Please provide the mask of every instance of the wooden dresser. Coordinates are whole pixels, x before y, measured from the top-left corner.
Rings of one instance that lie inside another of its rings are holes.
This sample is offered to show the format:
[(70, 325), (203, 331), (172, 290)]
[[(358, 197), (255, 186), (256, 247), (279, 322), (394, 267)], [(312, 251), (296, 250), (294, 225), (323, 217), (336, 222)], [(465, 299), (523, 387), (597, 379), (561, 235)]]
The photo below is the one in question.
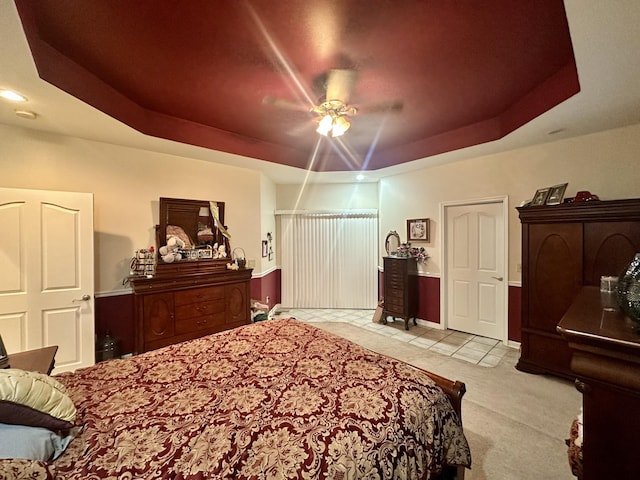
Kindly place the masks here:
[(130, 278), (135, 298), (135, 353), (140, 353), (250, 323), (250, 289), (251, 269), (227, 270), (224, 262), (213, 262), (199, 265), (195, 262), (182, 262), (179, 264), (163, 265), (162, 272), (151, 278), (139, 277)]
[(417, 263), (414, 258), (394, 257), (383, 257), (384, 276), (384, 305), (382, 318), (382, 322), (386, 325), (388, 316), (404, 319), (405, 325), (405, 330), (409, 330), (409, 319), (413, 318), (414, 325), (416, 325), (416, 319), (418, 308), (418, 286)]
[(628, 480), (640, 478), (640, 463), (637, 452), (637, 442), (640, 435), (640, 324), (635, 323), (618, 310), (606, 311), (605, 306), (613, 303), (602, 297), (598, 287), (584, 287), (558, 325), (558, 330), (568, 343), (571, 354), (571, 370), (576, 378), (576, 387), (583, 395), (583, 416), (584, 434), (582, 448), (583, 480), (610, 479)]
[(601, 276), (619, 276), (640, 249), (640, 199), (599, 201), (551, 206), (541, 206), (518, 208), (522, 229), (522, 295), (521, 356), (515, 368), (532, 373), (549, 373), (568, 378), (574, 378), (569, 366), (571, 353), (565, 340), (556, 330), (557, 325), (584, 285), (599, 286)]

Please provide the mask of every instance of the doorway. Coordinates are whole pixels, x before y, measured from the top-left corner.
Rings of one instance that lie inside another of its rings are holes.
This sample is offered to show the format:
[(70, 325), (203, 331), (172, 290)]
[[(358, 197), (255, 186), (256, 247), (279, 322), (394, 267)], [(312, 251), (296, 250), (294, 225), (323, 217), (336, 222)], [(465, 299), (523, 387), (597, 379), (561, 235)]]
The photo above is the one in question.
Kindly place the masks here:
[(0, 241), (0, 330), (7, 350), (11, 353), (54, 345), (58, 346), (53, 374), (94, 364), (94, 297), (93, 194), (35, 190), (0, 188), (0, 223), (4, 228)]
[(506, 344), (508, 336), (506, 316), (508, 283), (506, 277), (508, 261), (507, 250), (507, 218), (505, 213), (508, 205), (507, 197), (447, 203), (441, 205), (441, 216), (444, 226), (442, 236), (444, 266), (441, 287), (443, 309), (442, 320), (444, 328), (451, 329), (500, 340)]

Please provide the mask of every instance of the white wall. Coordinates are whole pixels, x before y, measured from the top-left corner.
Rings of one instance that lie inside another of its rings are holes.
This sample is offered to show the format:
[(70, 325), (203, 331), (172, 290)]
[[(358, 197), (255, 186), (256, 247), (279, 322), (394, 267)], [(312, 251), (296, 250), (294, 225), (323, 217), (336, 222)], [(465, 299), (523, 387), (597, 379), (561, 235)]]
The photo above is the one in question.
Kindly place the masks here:
[(509, 262), (508, 279), (512, 282), (521, 282), (521, 275), (516, 269), (521, 260), (521, 226), (515, 209), (522, 201), (531, 199), (538, 188), (569, 182), (565, 197), (571, 197), (581, 190), (587, 190), (605, 200), (640, 197), (640, 125), (628, 127), (521, 149), (430, 168), (384, 179), (380, 183), (380, 248), (383, 252), (384, 237), (389, 230), (397, 230), (402, 240), (406, 242), (406, 219), (427, 217), (431, 219), (431, 242), (424, 245), (431, 256), (424, 271), (438, 276), (441, 271), (441, 258), (439, 204), (443, 202), (472, 200), (507, 195), (509, 199)]
[[(264, 221), (260, 205), (275, 205), (275, 186), (256, 171), (69, 137), (44, 133), (0, 124), (0, 187), (89, 192), (94, 194), (94, 217), (96, 264), (96, 293), (106, 293), (122, 290), (122, 279), (128, 274), (130, 260), (135, 250), (155, 244), (155, 226), (159, 220), (159, 197), (172, 197), (205, 200), (225, 201), (225, 221), (231, 234), (231, 249), (242, 246), (248, 259), (261, 259), (260, 243)], [(260, 262), (256, 262), (256, 272), (261, 268)]]
[[(256, 260), (255, 275), (276, 268), (278, 241), (273, 210), (379, 209), (379, 249), (384, 252), (384, 239), (388, 230), (397, 230), (406, 241), (406, 219), (427, 217), (432, 219), (432, 240), (426, 247), (432, 257), (424, 270), (438, 276), (441, 269), (439, 203), (509, 195), (509, 281), (520, 282), (520, 274), (515, 269), (521, 258), (520, 225), (515, 208), (522, 200), (530, 199), (538, 188), (568, 182), (567, 196), (573, 196), (579, 190), (588, 190), (604, 199), (640, 197), (639, 153), (640, 149), (640, 125), (633, 126), (434, 167), (383, 179), (377, 184), (276, 185), (257, 171), (7, 126), (0, 124), (0, 186), (7, 187), (89, 192), (94, 193), (96, 242), (96, 293), (119, 291), (134, 250), (154, 244), (154, 227), (158, 222), (158, 200), (161, 196), (225, 201), (226, 221), (232, 235), (231, 248), (243, 247), (248, 260)], [(276, 254), (271, 262), (261, 257), (261, 242), (270, 230), (274, 235), (273, 247)]]
[(378, 197), (377, 184), (369, 183), (346, 183), (344, 184), (317, 184), (295, 185), (278, 185), (276, 201), (278, 210), (334, 210), (357, 209), (378, 209)]
[[(276, 203), (276, 210), (311, 210), (318, 211), (325, 210), (378, 209), (378, 185), (374, 183), (342, 183), (340, 184), (314, 184), (296, 185), (290, 184), (277, 186)], [(274, 250), (277, 258), (281, 258), (280, 244), (278, 242)], [(280, 219), (276, 217), (276, 231), (280, 237)]]

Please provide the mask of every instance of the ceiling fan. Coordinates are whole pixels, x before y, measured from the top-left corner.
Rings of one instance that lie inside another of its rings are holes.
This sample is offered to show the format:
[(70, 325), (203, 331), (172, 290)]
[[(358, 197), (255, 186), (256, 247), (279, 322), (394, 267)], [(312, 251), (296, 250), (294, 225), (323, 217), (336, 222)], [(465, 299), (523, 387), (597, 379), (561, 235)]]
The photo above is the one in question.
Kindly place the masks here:
[[(315, 83), (324, 93), (320, 98), (318, 104), (308, 107), (299, 103), (267, 96), (263, 99), (263, 103), (283, 108), (306, 111), (317, 115), (314, 120), (317, 125), (316, 132), (327, 137), (338, 137), (344, 134), (351, 126), (350, 120), (359, 112), (359, 108), (349, 104), (349, 100), (357, 79), (357, 71), (350, 69), (332, 69), (317, 77)], [(388, 111), (398, 111), (402, 109), (402, 103), (397, 101), (360, 108), (365, 112), (370, 113)]]

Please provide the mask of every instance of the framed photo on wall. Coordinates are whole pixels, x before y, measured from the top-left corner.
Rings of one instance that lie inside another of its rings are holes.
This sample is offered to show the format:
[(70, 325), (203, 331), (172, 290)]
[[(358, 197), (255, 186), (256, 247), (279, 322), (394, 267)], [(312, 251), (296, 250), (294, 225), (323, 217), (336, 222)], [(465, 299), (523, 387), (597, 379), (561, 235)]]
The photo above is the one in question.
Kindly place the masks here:
[(266, 240), (262, 240), (262, 256), (263, 258), (267, 257), (268, 253), (268, 241)]
[(548, 196), (546, 200), (546, 205), (557, 205), (562, 203), (565, 191), (568, 183), (563, 183), (565, 184), (560, 184), (550, 187)]
[(430, 237), (429, 224), (430, 222), (428, 218), (423, 219), (413, 219), (407, 220), (407, 236), (408, 242), (415, 241), (419, 241), (430, 242)]

